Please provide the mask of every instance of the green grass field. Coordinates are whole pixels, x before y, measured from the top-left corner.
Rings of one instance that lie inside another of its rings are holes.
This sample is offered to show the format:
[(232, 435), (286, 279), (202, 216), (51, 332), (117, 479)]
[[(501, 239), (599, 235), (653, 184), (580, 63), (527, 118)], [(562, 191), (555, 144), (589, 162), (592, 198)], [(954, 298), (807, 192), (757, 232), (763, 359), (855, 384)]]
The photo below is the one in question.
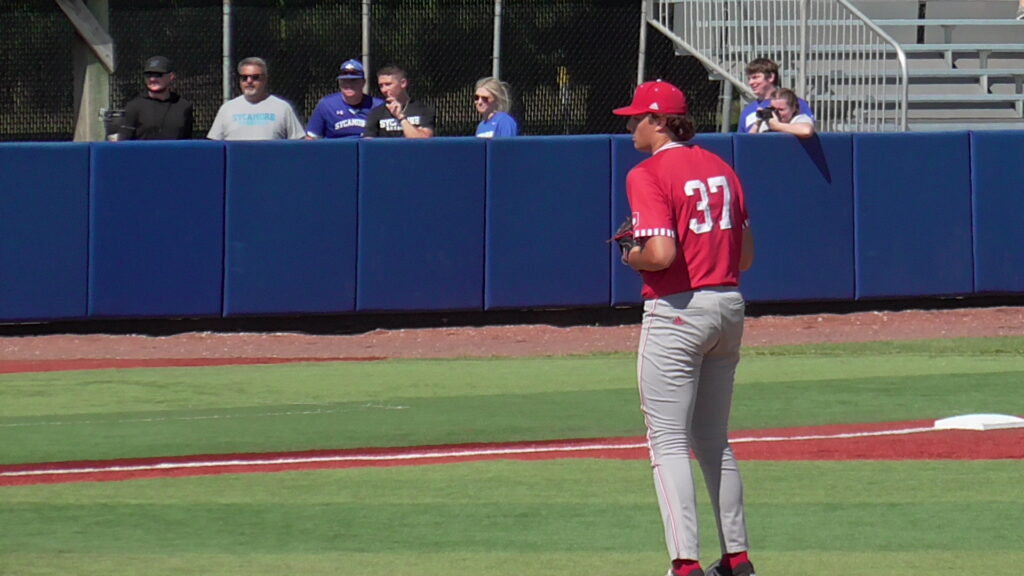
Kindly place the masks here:
[[(433, 575), (662, 575), (667, 564), (648, 463), (583, 459), (539, 462), (497, 461), (410, 467), (235, 475), (103, 483), (0, 487), (0, 575), (67, 574), (330, 574), (380, 576), (403, 572)], [(0, 464), (126, 457), (613, 436), (642, 434), (631, 355), (539, 359), (443, 360), (21, 374), (0, 375)], [(1024, 516), (1024, 463), (1017, 461), (925, 462), (743, 462), (754, 560), (761, 576), (838, 574), (860, 576), (962, 570), (1009, 575), (1024, 562), (1024, 538), (1018, 525)], [(928, 419), (974, 412), (1024, 414), (1024, 338), (989, 339), (748, 349), (739, 373), (733, 422), (736, 430), (823, 424)], [(704, 561), (718, 555), (704, 498)]]

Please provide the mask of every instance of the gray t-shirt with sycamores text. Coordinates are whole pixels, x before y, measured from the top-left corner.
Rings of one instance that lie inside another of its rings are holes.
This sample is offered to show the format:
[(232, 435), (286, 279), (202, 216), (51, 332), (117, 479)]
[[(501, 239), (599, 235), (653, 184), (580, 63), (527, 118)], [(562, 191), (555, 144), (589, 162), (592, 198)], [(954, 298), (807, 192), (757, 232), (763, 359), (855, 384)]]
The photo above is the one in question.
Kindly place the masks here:
[(278, 97), (272, 95), (257, 103), (251, 103), (242, 96), (237, 97), (223, 104), (219, 110), (206, 138), (214, 140), (253, 140), (300, 139), (304, 137), (305, 131), (290, 103)]

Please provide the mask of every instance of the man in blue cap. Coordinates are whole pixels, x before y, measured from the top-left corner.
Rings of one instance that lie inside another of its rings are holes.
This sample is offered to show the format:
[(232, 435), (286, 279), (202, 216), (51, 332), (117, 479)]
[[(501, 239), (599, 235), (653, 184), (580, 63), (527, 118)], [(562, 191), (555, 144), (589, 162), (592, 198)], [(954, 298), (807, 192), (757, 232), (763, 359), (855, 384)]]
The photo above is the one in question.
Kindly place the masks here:
[(320, 100), (310, 119), (306, 133), (306, 139), (311, 140), (323, 138), (357, 138), (362, 136), (365, 128), (367, 115), (372, 108), (382, 105), (383, 101), (377, 98), (373, 98), (363, 92), (366, 83), (364, 67), (359, 60), (351, 59), (344, 62), (340, 67), (340, 73), (337, 77), (340, 91), (326, 96)]

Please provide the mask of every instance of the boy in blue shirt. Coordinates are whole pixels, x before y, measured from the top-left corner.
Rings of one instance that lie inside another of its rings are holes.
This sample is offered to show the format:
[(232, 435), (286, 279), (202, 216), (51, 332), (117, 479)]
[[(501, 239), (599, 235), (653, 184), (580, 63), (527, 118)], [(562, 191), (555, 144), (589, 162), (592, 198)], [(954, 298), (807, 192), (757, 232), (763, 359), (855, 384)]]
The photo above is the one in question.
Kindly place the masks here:
[[(778, 65), (770, 59), (764, 58), (758, 58), (749, 62), (745, 70), (747, 76), (748, 84), (754, 93), (756, 99), (743, 108), (739, 118), (737, 133), (758, 133), (757, 110), (771, 106), (771, 101), (779, 87), (778, 84), (780, 80)], [(814, 114), (806, 100), (799, 98), (799, 114), (804, 114), (816, 121)]]

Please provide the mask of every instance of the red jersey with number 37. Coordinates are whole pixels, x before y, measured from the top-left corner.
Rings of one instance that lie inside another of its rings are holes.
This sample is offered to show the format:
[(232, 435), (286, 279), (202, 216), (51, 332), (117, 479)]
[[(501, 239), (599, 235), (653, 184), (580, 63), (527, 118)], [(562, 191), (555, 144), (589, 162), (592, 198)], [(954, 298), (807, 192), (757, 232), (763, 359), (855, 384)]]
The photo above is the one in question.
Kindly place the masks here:
[(743, 229), (749, 225), (743, 189), (733, 169), (718, 156), (696, 146), (673, 143), (658, 149), (654, 155), (633, 168), (627, 176), (627, 193), (632, 213), (634, 236), (639, 239), (655, 236), (667, 236), (677, 239), (677, 253), (673, 263), (666, 269), (658, 271), (642, 271), (644, 299), (657, 298), (704, 287), (739, 286), (739, 263), (742, 246)]

